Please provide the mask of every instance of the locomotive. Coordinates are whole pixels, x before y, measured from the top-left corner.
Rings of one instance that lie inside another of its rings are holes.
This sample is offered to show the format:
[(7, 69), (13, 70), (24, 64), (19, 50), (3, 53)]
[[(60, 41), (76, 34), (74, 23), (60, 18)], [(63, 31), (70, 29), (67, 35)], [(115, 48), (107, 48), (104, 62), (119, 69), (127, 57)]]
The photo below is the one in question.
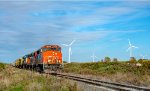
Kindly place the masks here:
[(43, 72), (56, 71), (62, 69), (62, 56), (61, 47), (57, 45), (47, 45), (43, 46), (39, 49), (38, 50), (24, 56), (20, 58), (15, 61), (15, 67), (26, 69), (30, 69), (35, 70), (39, 72)]

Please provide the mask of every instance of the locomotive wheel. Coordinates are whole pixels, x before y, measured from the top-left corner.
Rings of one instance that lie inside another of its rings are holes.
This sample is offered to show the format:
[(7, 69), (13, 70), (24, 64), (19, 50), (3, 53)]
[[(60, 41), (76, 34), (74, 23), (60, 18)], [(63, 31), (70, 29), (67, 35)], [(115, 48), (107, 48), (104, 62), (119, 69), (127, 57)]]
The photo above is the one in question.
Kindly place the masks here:
[(36, 68), (36, 71), (42, 73), (43, 73), (44, 70), (42, 65), (38, 65)]
[(40, 67), (36, 67), (36, 71), (38, 72), (42, 72), (41, 71)]

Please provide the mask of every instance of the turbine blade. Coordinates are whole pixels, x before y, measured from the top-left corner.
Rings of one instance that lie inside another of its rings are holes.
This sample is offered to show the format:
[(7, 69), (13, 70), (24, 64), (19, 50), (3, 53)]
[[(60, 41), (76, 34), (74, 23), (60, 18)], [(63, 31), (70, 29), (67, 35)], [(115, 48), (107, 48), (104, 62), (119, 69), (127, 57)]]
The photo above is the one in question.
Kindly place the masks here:
[(136, 48), (137, 48), (139, 47), (133, 46), (131, 47)]
[(99, 59), (96, 55), (95, 58)]
[(132, 48), (130, 46), (126, 51), (128, 51)]
[(68, 46), (70, 45), (64, 44), (61, 45)]
[(77, 40), (73, 40), (69, 45), (70, 46)]
[(131, 43), (129, 39), (128, 40), (129, 42), (129, 46), (131, 46)]

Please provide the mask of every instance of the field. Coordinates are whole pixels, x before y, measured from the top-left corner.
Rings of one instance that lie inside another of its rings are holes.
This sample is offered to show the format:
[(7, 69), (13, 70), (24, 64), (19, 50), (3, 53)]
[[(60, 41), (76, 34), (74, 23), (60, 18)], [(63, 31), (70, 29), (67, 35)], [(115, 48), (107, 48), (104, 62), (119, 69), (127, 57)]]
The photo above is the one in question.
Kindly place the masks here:
[(116, 82), (122, 83), (124, 84), (128, 84), (142, 86), (150, 87), (150, 61), (146, 60), (148, 61), (145, 61), (141, 62), (142, 66), (136, 66), (135, 63), (119, 62), (109, 62), (103, 63), (105, 62), (89, 63), (77, 63), (65, 64), (64, 67), (64, 71), (68, 73), (79, 74), (84, 75), (82, 76), (87, 76), (100, 79), (101, 80)]
[(0, 91), (83, 91), (80, 89), (77, 90), (77, 86), (75, 82), (72, 82), (68, 80), (61, 78), (57, 78), (49, 75), (41, 74), (27, 70), (18, 69), (8, 65), (6, 65), (2, 63), (0, 65), (1, 65), (0, 68), (1, 68), (0, 73)]
[[(150, 61), (144, 61), (140, 63), (143, 65), (141, 66), (136, 66), (135, 63), (119, 62), (108, 62), (102, 63), (104, 62), (90, 63), (76, 63), (64, 64), (64, 69), (63, 71), (68, 73), (75, 74), (79, 74), (77, 75), (93, 78), (95, 78), (106, 81), (119, 82), (119, 83), (135, 85), (142, 86), (150, 87)], [(0, 63), (0, 91), (85, 91), (86, 87), (84, 85), (82, 89), (75, 81), (71, 81), (63, 78), (59, 78), (52, 76), (44, 74), (41, 74), (37, 72), (15, 68), (7, 64)]]

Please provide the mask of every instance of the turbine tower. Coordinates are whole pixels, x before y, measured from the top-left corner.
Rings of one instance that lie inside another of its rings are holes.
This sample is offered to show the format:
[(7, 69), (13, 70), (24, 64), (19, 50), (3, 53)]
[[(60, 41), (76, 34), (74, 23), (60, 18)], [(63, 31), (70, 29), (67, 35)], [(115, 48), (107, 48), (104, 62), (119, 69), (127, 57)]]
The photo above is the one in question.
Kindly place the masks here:
[(68, 47), (69, 47), (68, 58), (68, 63), (70, 63), (70, 57), (72, 53), (71, 48), (72, 44), (77, 40), (73, 40), (69, 45), (65, 44), (61, 44)]
[(130, 51), (130, 58), (133, 57), (133, 53), (132, 55), (133, 49), (137, 48), (139, 48), (131, 44), (130, 40), (128, 38), (129, 43), (129, 47), (128, 47), (127, 51)]

